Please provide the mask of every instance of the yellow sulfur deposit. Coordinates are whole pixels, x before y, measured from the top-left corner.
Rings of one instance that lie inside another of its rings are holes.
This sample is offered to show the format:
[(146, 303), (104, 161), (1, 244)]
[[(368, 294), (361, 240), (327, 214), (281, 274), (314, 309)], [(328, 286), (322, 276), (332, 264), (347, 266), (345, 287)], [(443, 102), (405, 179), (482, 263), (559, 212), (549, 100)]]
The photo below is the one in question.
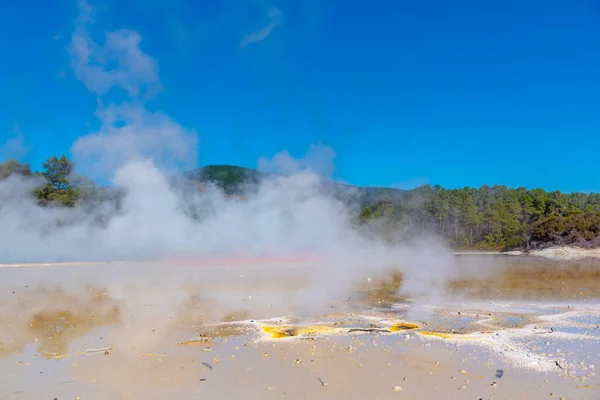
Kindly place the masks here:
[(406, 322), (400, 322), (393, 325), (389, 328), (391, 332), (395, 332), (400, 331), (409, 330), (421, 328), (421, 326), (414, 324)]
[(291, 337), (303, 335), (313, 335), (321, 333), (325, 333), (329, 332), (333, 330), (333, 328), (323, 325), (316, 325), (314, 326), (301, 327), (283, 326), (263, 326), (262, 330), (273, 338), (279, 339), (280, 338)]
[(297, 329), (289, 327), (287, 327), (263, 326), (262, 328), (264, 332), (268, 334), (272, 337), (275, 338), (281, 338), (288, 337), (297, 336)]
[(437, 337), (445, 339), (448, 339), (456, 337), (456, 335), (451, 333), (436, 332), (428, 331), (422, 331), (417, 333), (421, 334), (420, 335)]

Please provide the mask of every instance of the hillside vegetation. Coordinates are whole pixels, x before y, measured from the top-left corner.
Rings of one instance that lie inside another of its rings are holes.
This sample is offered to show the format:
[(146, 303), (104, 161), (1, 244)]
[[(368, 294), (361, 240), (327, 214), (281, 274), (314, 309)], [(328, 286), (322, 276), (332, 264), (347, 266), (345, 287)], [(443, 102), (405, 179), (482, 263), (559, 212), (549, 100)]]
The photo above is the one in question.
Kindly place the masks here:
[[(557, 245), (576, 245), (584, 247), (596, 247), (600, 245), (600, 194), (548, 192), (541, 189), (510, 188), (497, 185), (477, 188), (445, 189), (439, 186), (426, 185), (410, 190), (359, 187), (333, 182), (322, 182), (323, 191), (347, 203), (356, 214), (356, 222), (358, 226), (368, 227), (373, 234), (394, 237), (397, 232), (433, 232), (444, 237), (453, 248), (535, 249)], [(111, 188), (99, 188), (91, 181), (74, 174), (74, 165), (67, 157), (49, 157), (41, 171), (33, 173), (28, 165), (12, 160), (0, 163), (0, 181), (13, 174), (38, 177), (40, 185), (31, 193), (42, 206), (88, 207), (99, 201), (114, 200), (116, 210), (122, 193)], [(184, 174), (185, 178), (202, 186), (208, 183), (213, 183), (229, 195), (242, 195), (252, 193), (261, 181), (271, 175), (251, 169), (226, 165), (211, 165)]]

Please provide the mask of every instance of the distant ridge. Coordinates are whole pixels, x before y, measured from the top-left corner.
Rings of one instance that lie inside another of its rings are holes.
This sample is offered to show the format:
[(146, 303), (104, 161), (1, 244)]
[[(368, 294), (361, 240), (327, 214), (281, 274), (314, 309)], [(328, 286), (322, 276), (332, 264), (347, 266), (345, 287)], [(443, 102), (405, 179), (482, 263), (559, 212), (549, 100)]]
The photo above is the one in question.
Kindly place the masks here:
[(264, 177), (269, 175), (254, 169), (230, 165), (208, 165), (192, 171), (185, 172), (185, 176), (189, 179), (203, 183), (210, 182), (221, 188), (228, 194), (244, 194), (250, 186), (258, 184)]
[[(348, 208), (345, 213), (352, 225), (369, 234), (378, 235), (394, 243), (404, 238), (411, 239), (422, 234), (443, 237), (454, 249), (501, 250), (531, 250), (556, 247), (600, 248), (600, 193), (563, 193), (559, 191), (548, 192), (542, 189), (511, 188), (501, 185), (447, 189), (440, 186), (425, 185), (409, 190), (380, 187), (360, 187), (329, 180), (319, 180), (316, 188), (304, 188), (341, 200)], [(68, 158), (52, 156), (44, 163), (44, 171), (33, 173), (28, 165), (12, 160), (0, 163), (0, 182), (13, 175), (30, 176), (35, 175), (43, 185), (31, 191), (31, 196), (41, 207), (77, 208), (96, 217), (94, 221), (104, 228), (112, 217), (122, 211), (122, 201), (127, 195), (127, 189), (120, 187), (103, 187), (84, 177), (72, 174), (73, 164)], [(210, 165), (195, 170), (168, 176), (170, 187), (185, 199), (183, 211), (194, 220), (201, 220), (205, 209), (196, 201), (194, 189), (205, 191), (209, 183), (222, 188), (229, 198), (244, 200), (259, 189), (261, 181), (278, 175), (232, 165)], [(0, 208), (8, 200), (0, 198)], [(49, 179), (56, 175), (60, 179)]]
[[(230, 195), (242, 195), (246, 193), (261, 182), (264, 178), (276, 176), (278, 174), (262, 172), (255, 169), (231, 165), (207, 165), (196, 170), (190, 171), (185, 174), (188, 179), (202, 183), (210, 182), (221, 188), (226, 193)], [(361, 187), (348, 184), (331, 181), (323, 181), (323, 187), (324, 191), (335, 197), (351, 200), (354, 203), (365, 204), (380, 200), (384, 198), (388, 198), (393, 201), (400, 201), (408, 191), (394, 188), (376, 187)]]

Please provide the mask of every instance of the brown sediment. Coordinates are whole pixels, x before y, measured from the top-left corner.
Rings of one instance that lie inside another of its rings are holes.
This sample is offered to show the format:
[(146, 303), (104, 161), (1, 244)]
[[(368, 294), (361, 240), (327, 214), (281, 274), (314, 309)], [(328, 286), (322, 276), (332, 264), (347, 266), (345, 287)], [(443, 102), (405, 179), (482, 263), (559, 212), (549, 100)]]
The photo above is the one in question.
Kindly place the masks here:
[(363, 283), (358, 286), (358, 290), (360, 294), (360, 298), (364, 301), (375, 304), (400, 302), (406, 298), (398, 294), (404, 280), (404, 276), (402, 272), (398, 271), (391, 271), (381, 278), (375, 280), (369, 284)]
[(198, 336), (208, 338), (227, 337), (238, 336), (243, 334), (247, 331), (243, 325), (226, 324), (209, 327), (202, 326), (197, 329)]
[(210, 344), (212, 340), (212, 338), (205, 337), (202, 337), (198, 338), (188, 339), (177, 342), (178, 345), (183, 346), (190, 346), (201, 345)]
[[(532, 258), (511, 259), (509, 265), (490, 266), (489, 270), (484, 270), (474, 274), (465, 274), (463, 278), (451, 280), (446, 285), (450, 293), (467, 296), (473, 298), (494, 298), (544, 300), (581, 299), (600, 299), (600, 262), (596, 260), (564, 260), (560, 261), (546, 260), (541, 263)], [(371, 283), (361, 282), (357, 287), (360, 299), (370, 304), (382, 305), (402, 302), (408, 300), (403, 294), (404, 275), (401, 271), (396, 270), (374, 279)]]
[(71, 341), (78, 337), (86, 334), (93, 329), (98, 326), (116, 323), (119, 317), (118, 308), (115, 307), (106, 314), (98, 313), (97, 317), (93, 311), (88, 309), (80, 310), (43, 311), (32, 316), (29, 325), (31, 331), (39, 341), (40, 344), (38, 350), (42, 354), (64, 354), (68, 349)]
[(97, 327), (116, 324), (120, 322), (120, 311), (119, 306), (114, 300), (110, 299), (106, 291), (94, 288), (88, 288), (87, 293), (72, 293), (62, 289), (41, 287), (35, 290), (28, 291), (28, 296), (19, 297), (4, 305), (8, 308), (0, 316), (0, 321), (7, 326), (11, 326), (13, 330), (5, 331), (15, 337), (7, 337), (3, 335), (0, 345), (0, 357), (6, 357), (16, 352), (23, 351), (26, 344), (37, 343), (37, 351), (45, 359), (58, 359), (69, 356), (69, 349), (72, 341), (87, 334)]
[(490, 276), (483, 278), (468, 278), (451, 281), (448, 286), (453, 293), (460, 293), (473, 297), (532, 299), (538, 300), (545, 299), (557, 300), (578, 298), (582, 299), (595, 298), (600, 298), (600, 265), (589, 261), (583, 262), (570, 262), (561, 263), (549, 262), (542, 265), (524, 262), (502, 268), (497, 268)]
[(246, 332), (246, 328), (242, 325), (226, 324), (211, 326), (202, 326), (196, 329), (197, 337), (189, 339), (182, 340), (176, 343), (182, 346), (190, 346), (210, 344), (213, 340), (217, 338), (234, 337), (242, 335)]

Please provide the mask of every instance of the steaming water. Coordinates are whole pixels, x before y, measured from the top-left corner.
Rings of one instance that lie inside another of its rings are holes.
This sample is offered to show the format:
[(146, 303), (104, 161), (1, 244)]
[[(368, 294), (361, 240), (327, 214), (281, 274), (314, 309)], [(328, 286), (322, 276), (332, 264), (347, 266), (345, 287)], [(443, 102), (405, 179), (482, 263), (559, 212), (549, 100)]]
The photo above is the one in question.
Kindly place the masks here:
[[(507, 329), (530, 321), (545, 330), (550, 323), (566, 329), (584, 322), (564, 320), (570, 307), (585, 315), (593, 315), (600, 288), (597, 270), (587, 265), (561, 264), (529, 258), (468, 256), (452, 257), (444, 245), (433, 239), (416, 240), (410, 245), (390, 245), (355, 227), (356, 212), (323, 190), (322, 179), (332, 176), (335, 152), (325, 146), (312, 146), (304, 158), (294, 159), (285, 151), (258, 163), (267, 169), (289, 174), (263, 182), (244, 202), (227, 198), (213, 188), (173, 187), (166, 176), (197, 166), (198, 136), (163, 113), (146, 109), (144, 100), (162, 89), (156, 61), (138, 46), (143, 37), (136, 31), (95, 26), (106, 40), (98, 42), (92, 28), (94, 8), (82, 0), (68, 51), (75, 75), (98, 102), (99, 130), (82, 133), (70, 149), (79, 173), (108, 182), (125, 193), (119, 207), (107, 201), (88, 209), (41, 208), (30, 198), (31, 189), (40, 182), (12, 176), (0, 183), (0, 252), (3, 262), (42, 262), (126, 260), (157, 260), (172, 256), (194, 258), (212, 256), (317, 255), (320, 262), (210, 264), (205, 257), (194, 263), (145, 262), (0, 269), (0, 397), (29, 399), (48, 398), (276, 398), (289, 397), (334, 398), (397, 398), (400, 384), (407, 398), (492, 398), (499, 390), (490, 385), (498, 367), (506, 371), (500, 391), (504, 398), (520, 398), (523, 392), (536, 393), (541, 389), (561, 397), (598, 398), (595, 388), (580, 389), (572, 383), (545, 382), (546, 375), (516, 371), (514, 365), (557, 373), (553, 358), (517, 342), (523, 337), (540, 341), (529, 326)], [(480, 328), (484, 312), (491, 314), (487, 328), (497, 331), (477, 338), (488, 347), (466, 349), (417, 334), (351, 334), (342, 328), (335, 337), (293, 340), (274, 346), (257, 326), (299, 316), (303, 323), (317, 323), (323, 314), (334, 314), (343, 327), (375, 325), (420, 315), (435, 330), (471, 332)], [(414, 300), (398, 307), (368, 302), (370, 289), (392, 266), (404, 273), (400, 296)], [(567, 369), (570, 359), (559, 358), (572, 377), (591, 379), (599, 346), (586, 343), (587, 336), (553, 336), (551, 341), (568, 338), (585, 353), (575, 353), (584, 368)], [(199, 346), (178, 346), (179, 341), (198, 338)], [(467, 383), (461, 370), (478, 371)]]
[[(594, 365), (598, 365), (598, 305), (596, 299), (577, 297), (567, 301), (560, 292), (556, 300), (530, 301), (519, 295), (499, 301), (476, 296), (468, 298), (461, 292), (443, 307), (436, 307), (427, 320), (415, 322), (427, 330), (458, 333), (451, 339), (421, 336), (417, 331), (390, 333), (348, 333), (352, 327), (380, 326), (405, 318), (411, 304), (383, 309), (371, 308), (356, 297), (344, 302), (335, 302), (309, 323), (325, 323), (342, 331), (318, 334), (312, 345), (302, 341), (281, 342), (276, 351), (256, 324), (283, 324), (308, 297), (316, 264), (281, 263), (234, 263), (227, 265), (156, 263), (110, 264), (0, 269), (0, 344), (0, 386), (5, 397), (37, 398), (41, 396), (95, 398), (150, 398), (158, 392), (167, 397), (176, 393), (183, 398), (198, 396), (196, 392), (210, 396), (250, 394), (255, 397), (277, 398), (284, 393), (312, 393), (311, 397), (328, 398), (330, 389), (343, 396), (358, 391), (358, 382), (376, 392), (387, 386), (381, 397), (388, 398), (392, 387), (399, 384), (416, 399), (439, 395), (432, 387), (461, 396), (461, 383), (450, 377), (462, 376), (483, 394), (488, 392), (497, 367), (506, 371), (499, 391), (508, 396), (546, 384), (553, 392), (594, 399), (595, 389), (578, 389), (593, 382)], [(531, 375), (528, 369), (547, 369), (547, 374), (572, 377), (553, 388), (543, 380), (549, 375)], [(499, 271), (521, 260), (520, 268), (531, 264), (531, 259), (496, 257), (492, 260)], [(427, 385), (429, 372), (443, 375), (445, 384)], [(337, 373), (353, 374), (358, 367), (356, 383), (337, 379)], [(500, 337), (492, 333), (468, 339), (470, 332), (498, 331)], [(195, 345), (178, 346), (181, 341), (204, 338)], [(466, 379), (457, 370), (482, 371)], [(556, 359), (569, 370), (567, 375), (553, 364)], [(506, 292), (512, 295), (529, 289), (521, 286)], [(404, 360), (401, 365), (387, 358), (392, 354)], [(315, 372), (309, 377), (300, 372), (310, 367)], [(400, 374), (411, 380), (392, 383)], [(548, 280), (563, 289), (562, 281)], [(280, 377), (275, 382), (267, 373)], [(337, 389), (328, 387), (338, 381)], [(328, 385), (322, 386), (315, 375)], [(349, 287), (350, 296), (357, 296)]]

